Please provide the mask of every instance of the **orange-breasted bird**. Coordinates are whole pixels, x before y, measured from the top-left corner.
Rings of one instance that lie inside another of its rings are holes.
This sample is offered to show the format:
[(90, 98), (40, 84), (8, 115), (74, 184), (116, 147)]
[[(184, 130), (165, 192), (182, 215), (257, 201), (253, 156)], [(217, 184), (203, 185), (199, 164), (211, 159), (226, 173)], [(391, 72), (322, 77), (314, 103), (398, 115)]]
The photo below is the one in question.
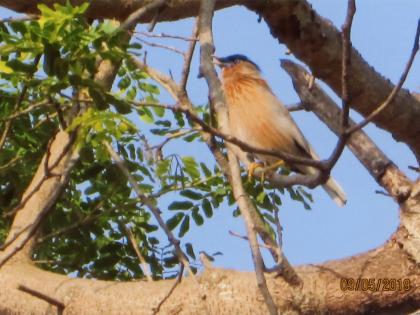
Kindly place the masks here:
[[(278, 150), (301, 157), (319, 159), (314, 150), (305, 138), (286, 108), (277, 98), (261, 75), (260, 68), (244, 55), (237, 54), (222, 58), (213, 56), (213, 62), (221, 68), (222, 83), (228, 108), (230, 133), (236, 138), (254, 147), (269, 150)], [(344, 192), (337, 182), (330, 177), (323, 187), (328, 194), (340, 207), (346, 203), (346, 197)], [(316, 170), (308, 165), (289, 165), (292, 170), (304, 174), (313, 174)], [(279, 159), (272, 156), (256, 154), (257, 159), (267, 165), (279, 164)], [(238, 156), (244, 163), (244, 155), (242, 151), (242, 156)]]

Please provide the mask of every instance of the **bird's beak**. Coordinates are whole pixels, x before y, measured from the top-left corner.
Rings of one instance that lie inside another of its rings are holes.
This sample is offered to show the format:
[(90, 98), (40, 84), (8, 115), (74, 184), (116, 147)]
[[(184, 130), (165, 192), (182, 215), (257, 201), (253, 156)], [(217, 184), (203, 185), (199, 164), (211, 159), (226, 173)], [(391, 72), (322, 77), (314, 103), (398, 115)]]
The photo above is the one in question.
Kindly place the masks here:
[(225, 67), (226, 65), (225, 63), (220, 60), (222, 59), (218, 57), (213, 55), (212, 58), (213, 56), (213, 64), (219, 66), (221, 68)]

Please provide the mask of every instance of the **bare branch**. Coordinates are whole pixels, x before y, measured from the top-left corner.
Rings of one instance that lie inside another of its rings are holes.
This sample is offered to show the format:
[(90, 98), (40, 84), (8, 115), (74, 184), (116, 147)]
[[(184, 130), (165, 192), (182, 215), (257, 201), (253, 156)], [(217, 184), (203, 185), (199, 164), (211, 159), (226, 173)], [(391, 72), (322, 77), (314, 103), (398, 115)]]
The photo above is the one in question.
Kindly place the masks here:
[[(347, 143), (348, 147), (359, 160), (372, 176), (397, 202), (401, 202), (407, 199), (409, 195), (410, 189), (412, 183), (377, 146), (363, 131), (359, 130), (351, 135)], [(294, 87), (299, 96), (309, 109), (313, 111), (321, 121), (322, 121), (336, 134), (340, 136), (342, 132), (341, 124), (336, 118), (341, 116), (341, 112), (339, 108), (331, 98), (315, 83), (311, 91), (309, 91), (307, 83), (308, 73), (303, 67), (289, 60), (282, 60), (281, 65), (291, 77), (293, 82)], [(350, 128), (356, 124), (353, 121), (349, 120)]]
[[(184, 56), (184, 65), (182, 70), (181, 79), (179, 85), (180, 89), (186, 93), (186, 87), (190, 70), (191, 63), (196, 44), (197, 41), (190, 41), (190, 43), (187, 51), (185, 55)], [(197, 17), (196, 19), (193, 30), (192, 34), (192, 38), (197, 38), (198, 34), (198, 23), (199, 21)]]
[(158, 9), (163, 6), (166, 2), (166, 0), (156, 0), (152, 2), (142, 7), (141, 7), (129, 15), (125, 21), (120, 25), (121, 29), (125, 30), (129, 30), (135, 27), (135, 25), (139, 22), (142, 17), (151, 11), (154, 10)]
[(153, 315), (155, 315), (159, 313), (160, 309), (162, 306), (169, 298), (172, 294), (176, 288), (181, 282), (184, 269), (184, 265), (182, 264), (180, 264), (180, 269), (177, 276), (176, 280), (173, 285), (168, 292), (159, 303), (153, 310)]
[(138, 247), (138, 242), (133, 233), (130, 227), (126, 226), (124, 226), (127, 236), (137, 256), (142, 267), (143, 272), (147, 279), (147, 281), (152, 282), (153, 280), (150, 270), (147, 263), (145, 259), (141, 253)]
[[(12, 124), (12, 120), (7, 120), (5, 124), (3, 132), (0, 138), (0, 151), (1, 151), (6, 141), (8, 135), (10, 131)], [(24, 85), (17, 101), (14, 107), (14, 110), (17, 110), (21, 105), (26, 96), (27, 91), (28, 87), (25, 83)], [(37, 66), (41, 57), (41, 55), (37, 55), (34, 60), (34, 66)]]
[[(212, 30), (212, 22), (215, 4), (215, 0), (202, 0), (199, 15), (199, 38), (201, 47), (200, 52), (201, 56), (200, 69), (200, 73), (205, 77), (209, 90), (209, 97), (217, 116), (217, 120), (221, 129), (225, 134), (229, 134), (228, 112), (224, 101), (224, 97), (221, 86), (212, 62), (212, 56), (214, 52), (214, 48)], [(231, 175), (229, 179), (235, 199), (239, 207), (245, 223), (250, 244), (257, 281), (258, 286), (263, 296), (269, 312), (272, 315), (278, 314), (277, 307), (269, 291), (264, 274), (264, 263), (258, 245), (254, 222), (253, 223), (251, 212), (255, 212), (255, 210), (251, 210), (252, 204), (247, 196), (242, 184), (239, 165), (235, 154), (228, 143), (228, 158)]]
[[(42, 220), (48, 212), (50, 208), (56, 201), (67, 181), (70, 172), (78, 157), (77, 151), (72, 150), (71, 144), (74, 139), (67, 133), (62, 131), (57, 133), (55, 138), (51, 144), (51, 153), (48, 158), (48, 165), (52, 168), (47, 171), (54, 174), (59, 174), (59, 176), (52, 176), (48, 177), (44, 166), (46, 162), (47, 156), (46, 154), (24, 195), (25, 204), (21, 211), (17, 212), (5, 243), (7, 246), (3, 245), (4, 250), (0, 254), (0, 267), (4, 264), (27, 244), (27, 243), (33, 236)], [(28, 247), (28, 251), (21, 255), (29, 256), (30, 251)], [(38, 193), (31, 193), (36, 190)], [(41, 196), (49, 196), (44, 198)]]
[(18, 285), (18, 290), (22, 291), (31, 295), (47, 302), (52, 305), (56, 306), (59, 310), (59, 313), (63, 311), (65, 307), (65, 304), (61, 301), (55, 297), (46, 294), (34, 289), (30, 288), (29, 287), (22, 284)]
[[(233, 231), (229, 230), (228, 233), (232, 236), (245, 240), (249, 242), (249, 238), (246, 236), (241, 235)], [(270, 246), (265, 244), (262, 244), (258, 243), (258, 246), (263, 248), (270, 249), (274, 249)]]
[(48, 239), (59, 236), (73, 230), (78, 228), (93, 221), (106, 213), (109, 213), (116, 209), (115, 208), (111, 209), (108, 211), (104, 211), (100, 213), (94, 214), (96, 210), (97, 210), (102, 206), (102, 202), (100, 202), (95, 208), (92, 213), (78, 221), (66, 226), (66, 227), (62, 228), (43, 236), (37, 238), (36, 241), (39, 243), (43, 242)]
[(33, 20), (37, 18), (37, 16), (33, 15), (23, 15), (25, 16), (11, 17), (0, 19), (0, 23), (5, 23), (20, 22), (24, 22)]
[(162, 211), (157, 207), (155, 206), (153, 201), (142, 192), (137, 182), (132, 176), (122, 160), (109, 143), (104, 141), (103, 143), (111, 157), (124, 175), (126, 176), (131, 186), (141, 202), (151, 211), (159, 225), (165, 233), (170, 243), (174, 246), (176, 255), (181, 263), (185, 265), (189, 272), (192, 277), (194, 277), (194, 273), (192, 271), (188, 260), (182, 250), (180, 246), (180, 241), (176, 239), (172, 232), (168, 227), (164, 221), (161, 215)]
[(16, 112), (12, 114), (7, 117), (2, 119), (4, 121), (12, 120), (22, 115), (23, 115), (27, 114), (36, 109), (46, 106), (50, 105), (50, 102), (45, 100), (38, 102), (30, 105), (26, 108)]
[[(344, 149), (349, 136), (345, 131), (349, 122), (349, 116), (350, 106), (349, 108), (350, 97), (348, 89), (349, 69), (351, 58), (350, 52), (351, 46), (351, 31), (353, 18), (356, 11), (356, 7), (355, 0), (348, 0), (348, 5), (346, 18), (342, 28), (341, 36), (342, 44), (342, 72), (341, 76), (342, 92), (341, 91), (342, 103), (341, 128), (342, 131), (335, 148), (327, 162), (329, 171), (333, 168), (340, 157)], [(312, 89), (313, 84), (312, 82), (311, 87)]]
[(420, 20), (419, 18), (416, 33), (412, 50), (404, 71), (399, 80), (397, 85), (393, 88), (391, 92), (383, 103), (378, 107), (362, 121), (356, 125), (347, 130), (346, 133), (350, 134), (357, 130), (362, 128), (372, 121), (391, 104), (402, 87), (407, 77), (419, 48), (420, 28)]
[(156, 34), (157, 33), (139, 32), (134, 32), (144, 36), (154, 38), (164, 38), (173, 39), (177, 39), (189, 42), (192, 41), (198, 41), (198, 38), (194, 37), (185, 37), (177, 35), (172, 35), (164, 33), (160, 33)]
[(294, 104), (287, 106), (287, 108), (289, 112), (293, 112), (297, 111), (306, 110), (305, 105), (301, 103), (296, 103), (298, 104)]
[(140, 38), (137, 38), (140, 42), (152, 47), (161, 48), (174, 52), (183, 56), (185, 56), (185, 53), (175, 47), (161, 44), (157, 43), (155, 43), (149, 42)]

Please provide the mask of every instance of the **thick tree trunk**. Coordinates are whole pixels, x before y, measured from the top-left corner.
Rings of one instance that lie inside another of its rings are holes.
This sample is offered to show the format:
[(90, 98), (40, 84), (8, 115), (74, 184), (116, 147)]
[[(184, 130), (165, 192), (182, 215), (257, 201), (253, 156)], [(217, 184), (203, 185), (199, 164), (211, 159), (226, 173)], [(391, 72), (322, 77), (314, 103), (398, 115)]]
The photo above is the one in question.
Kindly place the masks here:
[[(420, 274), (418, 265), (399, 245), (405, 238), (404, 231), (399, 231), (383, 247), (360, 255), (337, 261), (331, 261), (321, 265), (313, 265), (298, 267), (296, 271), (303, 281), (303, 286), (294, 288), (289, 285), (280, 277), (275, 278), (274, 275), (267, 275), (267, 283), (271, 293), (282, 314), (403, 314), (420, 308)], [(143, 281), (123, 283), (70, 278), (45, 271), (26, 263), (14, 263), (3, 266), (0, 276), (0, 314), (43, 314), (56, 308), (45, 301), (16, 289), (22, 284), (59, 300), (65, 304), (64, 314), (152, 314), (154, 309), (169, 291), (173, 284), (173, 280), (150, 283)], [(161, 308), (161, 314), (205, 314), (206, 309), (211, 314), (265, 314), (266, 307), (257, 287), (254, 273), (248, 272), (239, 272), (231, 270), (208, 269), (198, 279), (206, 297), (201, 296), (194, 282), (186, 277)], [(343, 280), (348, 278), (359, 279), (374, 279), (375, 290), (364, 290), (368, 280), (361, 280), (358, 290), (353, 289), (343, 290), (339, 287)], [(403, 280), (410, 284), (410, 288), (390, 286), (390, 283), (398, 283)]]

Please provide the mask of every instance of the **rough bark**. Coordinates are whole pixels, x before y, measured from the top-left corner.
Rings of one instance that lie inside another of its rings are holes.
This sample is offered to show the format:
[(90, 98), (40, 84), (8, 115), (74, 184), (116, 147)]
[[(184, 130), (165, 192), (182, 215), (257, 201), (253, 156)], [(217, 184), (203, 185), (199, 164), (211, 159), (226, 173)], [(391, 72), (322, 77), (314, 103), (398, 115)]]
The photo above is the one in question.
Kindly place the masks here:
[[(113, 18), (120, 20), (125, 20), (132, 12), (153, 2), (155, 0), (94, 0), (90, 1), (90, 6), (87, 13), (90, 18), (94, 19)], [(172, 21), (198, 15), (201, 0), (168, 0), (165, 9), (159, 12), (158, 21)], [(66, 4), (65, 0), (58, 1), (54, 0), (35, 1), (31, 0), (18, 1), (12, 0), (1, 0), (0, 5), (17, 12), (29, 14), (38, 14), (37, 4), (42, 3), (51, 6), (55, 3), (59, 3)], [(253, 1), (251, 0), (225, 0), (216, 2), (216, 9), (221, 9), (238, 4)], [(142, 22), (149, 22), (154, 16), (156, 12), (149, 12), (142, 17)], [(78, 5), (87, 1), (83, 0), (73, 0), (69, 1), (74, 5)]]
[[(381, 292), (361, 291), (341, 291), (340, 286), (340, 278), (373, 278), (376, 282), (380, 279), (410, 279), (412, 288), (418, 288), (420, 284), (419, 267), (399, 245), (399, 241), (407, 236), (402, 232), (396, 234), (381, 248), (343, 260), (331, 261), (321, 265), (311, 265), (295, 268), (303, 283), (303, 287), (291, 287), (280, 277), (276, 278), (267, 274), (267, 283), (271, 293), (282, 314), (402, 314), (420, 308), (420, 293), (418, 289)], [(63, 314), (152, 314), (152, 310), (170, 289), (173, 281), (161, 281), (147, 284), (145, 281), (121, 283), (80, 279), (74, 279), (44, 271), (28, 264), (17, 263), (3, 267), (0, 277), (0, 314), (43, 314), (56, 308), (47, 303), (16, 289), (19, 284), (23, 284), (62, 301), (66, 306)], [(205, 300), (201, 299), (196, 286), (191, 279), (184, 279), (162, 307), (161, 314), (202, 314), (204, 302), (211, 314), (266, 314), (266, 308), (262, 297), (259, 293), (254, 274), (250, 272), (239, 272), (231, 270), (208, 269), (199, 278), (199, 282), (206, 294)]]

